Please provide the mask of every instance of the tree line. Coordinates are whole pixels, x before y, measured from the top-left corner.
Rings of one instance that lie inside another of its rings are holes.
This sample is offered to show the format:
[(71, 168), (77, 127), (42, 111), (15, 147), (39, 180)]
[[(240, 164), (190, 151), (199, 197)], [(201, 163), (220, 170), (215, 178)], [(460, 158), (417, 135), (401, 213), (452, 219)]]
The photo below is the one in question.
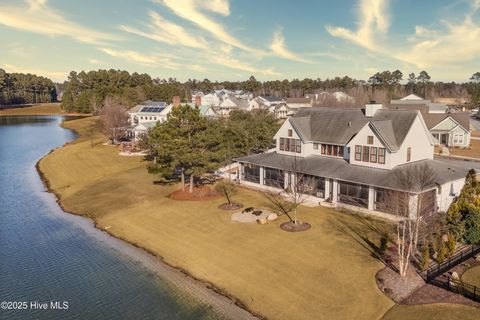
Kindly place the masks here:
[(4, 70), (0, 68), (0, 106), (5, 105), (23, 104), (46, 103), (55, 102), (57, 98), (57, 94), (55, 85), (52, 80), (44, 77), (31, 74), (15, 73), (8, 73)]

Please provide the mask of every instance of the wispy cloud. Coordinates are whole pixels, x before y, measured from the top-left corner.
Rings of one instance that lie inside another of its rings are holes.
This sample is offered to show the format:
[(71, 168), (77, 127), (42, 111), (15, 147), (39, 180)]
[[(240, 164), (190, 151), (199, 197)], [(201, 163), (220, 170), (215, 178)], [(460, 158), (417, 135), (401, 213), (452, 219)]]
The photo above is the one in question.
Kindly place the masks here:
[(178, 44), (183, 46), (206, 49), (208, 45), (207, 41), (202, 37), (197, 35), (192, 34), (187, 31), (181, 26), (174, 23), (164, 18), (154, 11), (150, 11), (149, 14), (151, 22), (148, 26), (148, 31), (142, 31), (136, 28), (121, 24), (120, 29), (126, 32), (134, 34), (156, 41), (174, 45)]
[(214, 55), (205, 56), (209, 63), (213, 63), (219, 65), (232, 69), (240, 70), (251, 74), (255, 74), (259, 73), (264, 75), (277, 76), (281, 75), (280, 73), (276, 72), (273, 68), (269, 68), (263, 69), (256, 67), (248, 63), (229, 56), (223, 56), (212, 54)]
[(118, 50), (110, 48), (99, 48), (100, 51), (112, 57), (119, 58), (142, 65), (147, 66), (162, 66), (169, 69), (177, 69), (180, 65), (172, 61), (171, 57), (159, 55), (160, 54), (150, 55), (144, 54), (136, 51), (128, 50)]
[(288, 59), (294, 61), (305, 63), (314, 63), (311, 61), (303, 58), (291, 51), (286, 47), (285, 40), (281, 30), (277, 30), (274, 34), (272, 42), (270, 46), (270, 48), (274, 54), (282, 58)]
[(476, 59), (480, 54), (480, 25), (474, 21), (474, 16), (480, 9), (480, 0), (476, 0), (471, 3), (471, 11), (464, 16), (464, 20), (460, 23), (455, 24), (444, 20), (441, 23), (444, 29), (433, 29), (423, 26), (416, 26), (415, 35), (410, 37), (409, 39), (413, 46), (405, 51), (401, 51), (393, 54), (395, 58), (415, 65), (419, 67), (441, 66), (447, 64), (453, 65)]
[(55, 81), (62, 81), (66, 79), (68, 75), (68, 71), (55, 71), (47, 70), (39, 68), (29, 68), (17, 66), (10, 64), (3, 64), (3, 67), (6, 72), (11, 73), (29, 73), (47, 77)]
[(203, 1), (187, 0), (155, 0), (155, 2), (162, 4), (178, 16), (188, 21), (209, 32), (213, 37), (222, 42), (229, 45), (243, 50), (249, 52), (257, 54), (265, 54), (262, 50), (247, 45), (229, 33), (224, 26), (205, 14), (204, 12), (208, 12), (226, 16), (230, 15), (230, 8), (228, 0), (207, 0)]
[(390, 25), (389, 16), (387, 9), (388, 5), (388, 0), (360, 0), (357, 11), (358, 19), (358, 27), (355, 31), (342, 27), (326, 26), (326, 29), (332, 36), (342, 38), (355, 43), (360, 46), (364, 47), (371, 50), (377, 50), (380, 48), (377, 42), (378, 37), (379, 37), (387, 32)]
[(8, 5), (0, 5), (0, 24), (13, 28), (54, 37), (57, 36), (64, 36), (69, 37), (81, 42), (98, 44), (118, 38), (110, 34), (99, 32), (93, 29), (79, 25), (64, 17), (61, 12), (56, 11), (48, 6), (47, 0), (26, 0), (23, 5), (10, 6)]

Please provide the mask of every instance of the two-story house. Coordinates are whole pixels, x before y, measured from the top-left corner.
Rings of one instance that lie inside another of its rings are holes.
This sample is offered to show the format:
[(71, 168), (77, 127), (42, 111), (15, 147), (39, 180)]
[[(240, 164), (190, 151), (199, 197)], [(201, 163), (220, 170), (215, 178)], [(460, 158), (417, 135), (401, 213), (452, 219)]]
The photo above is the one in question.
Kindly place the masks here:
[[(444, 160), (437, 160), (433, 157), (434, 142), (419, 110), (393, 110), (384, 108), (378, 104), (368, 104), (364, 109), (342, 108), (308, 108), (300, 109), (295, 116), (287, 119), (274, 137), (276, 144), (275, 151), (243, 157), (236, 159), (240, 167), (238, 178), (241, 184), (264, 189), (286, 190), (295, 180), (294, 171), (309, 178), (311, 187), (307, 192), (312, 200), (322, 204), (390, 216), (385, 195), (390, 191), (407, 192), (414, 199), (419, 193), (428, 192), (432, 195), (432, 210), (446, 211), (463, 186), (468, 167), (464, 166), (455, 166)], [(423, 163), (427, 163), (435, 172), (435, 183), (418, 192), (398, 189), (398, 184), (395, 180), (395, 169)]]

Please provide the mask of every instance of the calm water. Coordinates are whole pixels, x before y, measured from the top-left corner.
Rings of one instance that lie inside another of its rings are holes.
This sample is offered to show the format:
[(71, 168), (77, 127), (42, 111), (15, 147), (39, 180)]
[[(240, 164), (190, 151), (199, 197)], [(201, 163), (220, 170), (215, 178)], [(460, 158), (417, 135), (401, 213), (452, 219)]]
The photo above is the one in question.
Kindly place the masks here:
[(0, 301), (25, 301), (30, 305), (31, 301), (47, 302), (54, 301), (68, 301), (68, 310), (20, 310), (10, 311), (0, 310), (0, 319), (213, 319), (218, 319), (209, 306), (198, 303), (186, 293), (181, 292), (157, 276), (137, 260), (118, 251), (118, 240), (110, 238), (101, 232), (94, 230), (89, 221), (62, 212), (51, 195), (45, 192), (34, 166), (39, 159), (51, 150), (74, 138), (73, 132), (59, 127), (61, 117), (0, 117)]

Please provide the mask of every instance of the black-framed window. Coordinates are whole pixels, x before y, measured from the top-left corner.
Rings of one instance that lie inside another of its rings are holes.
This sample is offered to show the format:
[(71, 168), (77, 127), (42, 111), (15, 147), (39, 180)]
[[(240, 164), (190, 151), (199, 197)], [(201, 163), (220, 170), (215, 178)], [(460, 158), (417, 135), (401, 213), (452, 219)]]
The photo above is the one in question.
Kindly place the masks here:
[(279, 149), (282, 151), (286, 150), (285, 149), (285, 138), (280, 138), (279, 141)]
[(356, 145), (355, 148), (355, 160), (357, 161), (361, 161), (362, 159), (362, 146), (360, 146)]
[(369, 147), (367, 146), (363, 146), (363, 150), (362, 161), (365, 162), (369, 162)]
[(378, 151), (377, 147), (370, 147), (370, 162), (372, 163), (376, 163), (377, 161), (377, 157)]
[(363, 207), (368, 208), (368, 196), (369, 192), (368, 190), (368, 186), (364, 185), (347, 182), (341, 181), (338, 182), (339, 188), (338, 192), (339, 196), (339, 201), (343, 203)]
[(374, 141), (374, 137), (372, 136), (367, 136), (367, 144), (372, 145)]
[(285, 172), (282, 170), (270, 168), (265, 168), (264, 175), (264, 185), (270, 186), (283, 189), (284, 188), (285, 178)]
[(385, 164), (386, 149), (384, 148), (378, 148), (378, 163), (381, 164)]
[(296, 150), (295, 148), (296, 153), (301, 153), (301, 141), (299, 139), (295, 139), (296, 143)]
[(243, 169), (243, 180), (256, 183), (260, 183), (260, 167), (252, 164), (244, 164)]
[(411, 160), (411, 147), (408, 147), (407, 150), (407, 162), (410, 162)]
[(288, 137), (292, 137), (293, 135), (293, 130), (292, 129), (288, 129)]

